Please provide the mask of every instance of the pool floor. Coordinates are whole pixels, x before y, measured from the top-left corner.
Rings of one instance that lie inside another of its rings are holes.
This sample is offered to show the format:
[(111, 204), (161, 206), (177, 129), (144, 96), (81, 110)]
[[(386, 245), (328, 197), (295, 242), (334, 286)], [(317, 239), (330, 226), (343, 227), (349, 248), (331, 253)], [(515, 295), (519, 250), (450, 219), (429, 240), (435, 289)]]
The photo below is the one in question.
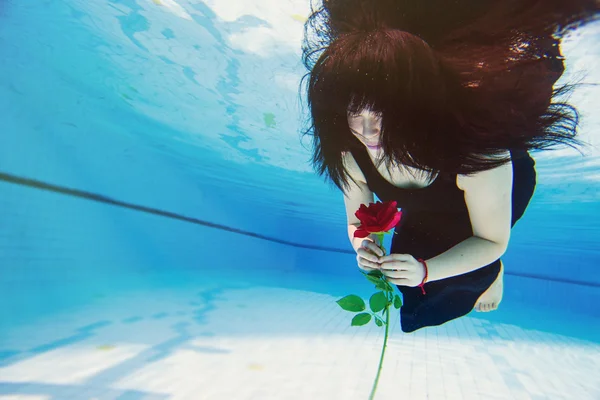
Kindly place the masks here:
[[(337, 297), (312, 291), (228, 281), (205, 283), (198, 282), (180, 287), (145, 287), (109, 296), (98, 294), (93, 302), (2, 333), (0, 347), (0, 399), (44, 400), (55, 399), (76, 400), (251, 399), (368, 399), (378, 366), (384, 331), (373, 324), (361, 327), (350, 327), (351, 315), (336, 304)], [(375, 399), (520, 399), (579, 399), (600, 399), (600, 342), (494, 321), (490, 315), (477, 313), (438, 327), (405, 334), (400, 330), (398, 318), (393, 319), (381, 377)], [(535, 317), (538, 311), (502, 304), (504, 314), (512, 306), (516, 315)], [(568, 322), (557, 318), (556, 327)], [(589, 327), (598, 327), (597, 321), (590, 321)]]

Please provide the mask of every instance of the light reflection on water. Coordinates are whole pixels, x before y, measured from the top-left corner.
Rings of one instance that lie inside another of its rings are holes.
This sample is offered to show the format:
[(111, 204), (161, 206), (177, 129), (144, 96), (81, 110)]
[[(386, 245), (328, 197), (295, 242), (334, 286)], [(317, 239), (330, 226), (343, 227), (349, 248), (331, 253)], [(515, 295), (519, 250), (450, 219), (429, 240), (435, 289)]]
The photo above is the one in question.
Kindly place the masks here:
[[(73, 0), (66, 2), (23, 3), (9, 2), (11, 17), (2, 29), (19, 31), (19, 42), (4, 42), (5, 55), (13, 62), (4, 66), (10, 79), (1, 81), (14, 97), (11, 104), (18, 109), (19, 98), (36, 116), (38, 125), (52, 132), (54, 140), (82, 155), (89, 149), (86, 159), (100, 168), (110, 152), (112, 165), (124, 165), (112, 184), (82, 188), (118, 197), (120, 184), (141, 178), (127, 165), (141, 157), (151, 161), (153, 151), (170, 161), (171, 168), (186, 172), (205, 195), (212, 194), (217, 198), (234, 196), (249, 207), (268, 209), (270, 216), (292, 218), (300, 224), (310, 221), (327, 226), (332, 232), (324, 240), (346, 248), (342, 196), (315, 176), (309, 164), (310, 140), (299, 135), (307, 114), (298, 97), (298, 82), (304, 71), (299, 59), (302, 18), (309, 11), (303, 0), (278, 3), (277, 7), (237, 0), (227, 2), (114, 0), (106, 2)], [(583, 117), (582, 139), (590, 143), (583, 156), (570, 149), (536, 154), (539, 184), (529, 214), (545, 215), (545, 206), (556, 205), (555, 218), (577, 227), (586, 244), (598, 237), (593, 210), (600, 199), (598, 138), (600, 121), (593, 107), (598, 97), (597, 87), (588, 84), (573, 94), (572, 101), (579, 107)], [(600, 50), (594, 44), (600, 35), (600, 24), (596, 24), (566, 40), (562, 50), (567, 54), (568, 66), (564, 79), (583, 77), (583, 83), (600, 82)], [(167, 182), (155, 171), (156, 177), (145, 177), (158, 192)], [(113, 140), (131, 143), (121, 152), (108, 148)], [(41, 88), (30, 76), (41, 76), (46, 86)], [(522, 222), (530, 233), (536, 227), (525, 218)], [(53, 104), (54, 93), (62, 95), (59, 104)], [(543, 226), (549, 224), (545, 218), (536, 218)], [(571, 218), (574, 214), (590, 216), (586, 218)], [(148, 197), (136, 200), (143, 203), (153, 199)], [(108, 146), (103, 152), (96, 151), (101, 146)], [(555, 229), (539, 229), (541, 234)]]
[[(308, 12), (305, 0), (254, 2), (243, 0), (82, 0), (26, 2), (11, 0), (0, 3), (0, 127), (12, 135), (0, 135), (0, 171), (76, 188), (300, 244), (331, 247), (349, 251), (342, 196), (315, 176), (308, 162), (310, 141), (299, 139), (304, 116), (298, 97), (298, 82), (304, 71), (298, 59), (303, 16)], [(592, 328), (598, 319), (579, 319), (573, 312), (566, 317), (551, 307), (581, 308), (582, 313), (593, 313), (594, 303), (570, 304), (581, 299), (597, 298), (598, 240), (600, 236), (600, 172), (598, 87), (586, 86), (572, 95), (583, 116), (582, 138), (590, 143), (583, 157), (570, 149), (536, 155), (539, 182), (533, 202), (513, 232), (513, 242), (507, 264), (506, 308), (494, 315), (470, 317), (441, 328), (440, 339), (456, 326), (484, 331), (473, 354), (483, 357), (492, 340), (500, 354), (526, 340), (537, 343), (542, 360), (556, 361), (556, 348), (573, 353), (574, 345), (557, 333), (598, 340)], [(18, 231), (45, 223), (46, 229), (26, 236), (28, 246), (55, 251), (66, 260), (75, 259), (82, 271), (71, 271), (68, 263), (23, 255), (15, 245), (12, 262), (20, 265), (13, 273), (24, 280), (44, 274), (47, 280), (77, 277), (103, 289), (91, 293), (85, 285), (67, 289), (43, 281), (45, 293), (9, 281), (11, 300), (36, 317), (62, 305), (82, 304), (68, 296), (99, 296), (112, 301), (111, 291), (148, 284), (131, 305), (132, 297), (127, 297), (107, 314), (106, 307), (74, 317), (81, 327), (109, 317), (140, 330), (139, 320), (156, 322), (170, 344), (172, 329), (165, 321), (190, 320), (203, 301), (183, 299), (180, 290), (156, 301), (157, 288), (171, 280), (195, 288), (212, 281), (206, 270), (168, 270), (160, 261), (213, 268), (209, 270), (223, 280), (225, 267), (211, 258), (196, 260), (197, 248), (206, 238), (197, 236), (196, 226), (148, 218), (121, 210), (112, 215), (89, 204), (42, 194), (38, 200), (24, 188), (10, 189), (0, 199), (8, 207), (2, 217), (12, 217), (12, 199), (23, 220)], [(345, 294), (350, 288), (333, 277), (317, 277), (326, 262), (336, 263), (338, 252), (286, 253), (287, 265), (277, 270), (242, 270), (255, 280), (262, 297), (252, 297), (258, 305), (247, 309), (263, 317), (261, 303), (279, 306), (260, 285), (286, 285)], [(586, 72), (584, 82), (600, 82), (600, 23), (564, 43), (569, 65), (565, 79)], [(312, 307), (335, 306), (329, 297), (318, 303), (307, 303), (307, 294), (299, 291), (286, 305), (295, 334), (308, 327), (320, 332), (325, 323), (347, 326), (345, 322), (322, 313), (311, 320)], [(592, 355), (599, 350), (590, 344), (589, 368), (582, 367), (581, 358), (571, 357), (576, 382), (593, 382), (586, 374), (593, 370)], [(561, 371), (538, 360), (539, 369), (515, 364), (503, 371), (511, 377), (518, 368), (534, 376)], [(544, 313), (521, 307), (516, 298), (548, 306)], [(564, 279), (588, 284), (577, 293), (564, 291)], [(88, 237), (90, 229), (116, 251), (108, 252)], [(248, 328), (215, 315), (215, 319), (235, 329)], [(0, 362), (14, 363), (10, 355), (0, 345)], [(301, 304), (308, 309), (306, 319), (295, 319)], [(525, 332), (529, 324), (554, 333)], [(150, 274), (143, 262), (163, 268)], [(76, 258), (79, 246), (89, 246), (82, 258)], [(538, 295), (528, 285), (550, 289)], [(249, 316), (245, 309), (236, 314), (240, 320)], [(347, 266), (342, 263), (331, 268), (337, 273)], [(107, 224), (99, 234), (93, 223)], [(165, 305), (174, 311), (163, 320)], [(400, 336), (403, 346), (414, 337)], [(226, 243), (234, 254), (238, 243)], [(113, 336), (109, 336), (98, 343), (104, 347)], [(10, 395), (15, 388), (0, 385)], [(268, 253), (263, 260), (277, 264)], [(466, 334), (456, 331), (465, 344)], [(141, 329), (151, 337), (153, 329)], [(124, 221), (133, 226), (122, 230)], [(330, 366), (329, 356), (321, 364)], [(499, 365), (491, 357), (487, 364)]]

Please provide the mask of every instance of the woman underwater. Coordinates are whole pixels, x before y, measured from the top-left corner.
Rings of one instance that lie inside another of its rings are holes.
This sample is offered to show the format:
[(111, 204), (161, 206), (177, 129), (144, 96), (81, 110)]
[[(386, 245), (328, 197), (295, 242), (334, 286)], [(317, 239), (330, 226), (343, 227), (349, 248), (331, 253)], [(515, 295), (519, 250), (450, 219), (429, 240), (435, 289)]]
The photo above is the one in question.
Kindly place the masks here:
[[(586, 0), (496, 0), (324, 0), (322, 7), (313, 11), (306, 24), (303, 51), (307, 73), (314, 168), (343, 191), (348, 221), (348, 233), (361, 270), (379, 269), (402, 293), (401, 324), (404, 332), (442, 324), (472, 311), (495, 311), (502, 300), (504, 268), (501, 259), (508, 247), (511, 229), (524, 213), (536, 186), (535, 163), (528, 152), (560, 145), (576, 145), (577, 112), (570, 105), (555, 101), (568, 88), (553, 88), (565, 69), (558, 45), (561, 35), (598, 17), (599, 2)], [(393, 236), (390, 254), (386, 255), (374, 235), (366, 239), (353, 238), (359, 222), (355, 215), (360, 205), (374, 202), (374, 194), (380, 201), (396, 201), (404, 214)], [(424, 282), (425, 295), (418, 285)]]

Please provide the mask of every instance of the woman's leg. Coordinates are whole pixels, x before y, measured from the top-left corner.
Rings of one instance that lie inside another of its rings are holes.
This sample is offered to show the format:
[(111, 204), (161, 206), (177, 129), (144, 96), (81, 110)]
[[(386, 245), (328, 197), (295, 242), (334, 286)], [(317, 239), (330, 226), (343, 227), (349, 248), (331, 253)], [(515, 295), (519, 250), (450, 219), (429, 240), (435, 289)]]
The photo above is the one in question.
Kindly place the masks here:
[(496, 279), (488, 289), (480, 296), (475, 305), (474, 310), (481, 312), (487, 312), (492, 311), (497, 309), (499, 305), (502, 300), (503, 294), (503, 285), (504, 267), (502, 262), (500, 259), (500, 271)]
[[(527, 152), (522, 151), (520, 152), (512, 152), (513, 162), (513, 173), (512, 218), (511, 225), (513, 228), (516, 223), (523, 215), (533, 195), (536, 185), (536, 179), (535, 162)], [(482, 312), (489, 312), (497, 309), (503, 297), (503, 285), (504, 267), (502, 261), (500, 261), (500, 272), (492, 285), (480, 296), (475, 305), (474, 310)]]

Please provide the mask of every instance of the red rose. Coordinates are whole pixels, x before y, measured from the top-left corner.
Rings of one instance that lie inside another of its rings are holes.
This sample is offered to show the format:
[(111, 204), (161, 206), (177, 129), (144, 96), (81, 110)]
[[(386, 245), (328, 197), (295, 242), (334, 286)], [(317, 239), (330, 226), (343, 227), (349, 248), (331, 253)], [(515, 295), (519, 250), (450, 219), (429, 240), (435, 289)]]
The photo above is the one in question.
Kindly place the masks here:
[(401, 219), (402, 214), (403, 213), (397, 210), (397, 202), (394, 201), (370, 203), (368, 207), (362, 204), (355, 214), (355, 216), (359, 219), (361, 224), (355, 232), (354, 237), (364, 238), (374, 233), (382, 234), (389, 231), (395, 227)]

